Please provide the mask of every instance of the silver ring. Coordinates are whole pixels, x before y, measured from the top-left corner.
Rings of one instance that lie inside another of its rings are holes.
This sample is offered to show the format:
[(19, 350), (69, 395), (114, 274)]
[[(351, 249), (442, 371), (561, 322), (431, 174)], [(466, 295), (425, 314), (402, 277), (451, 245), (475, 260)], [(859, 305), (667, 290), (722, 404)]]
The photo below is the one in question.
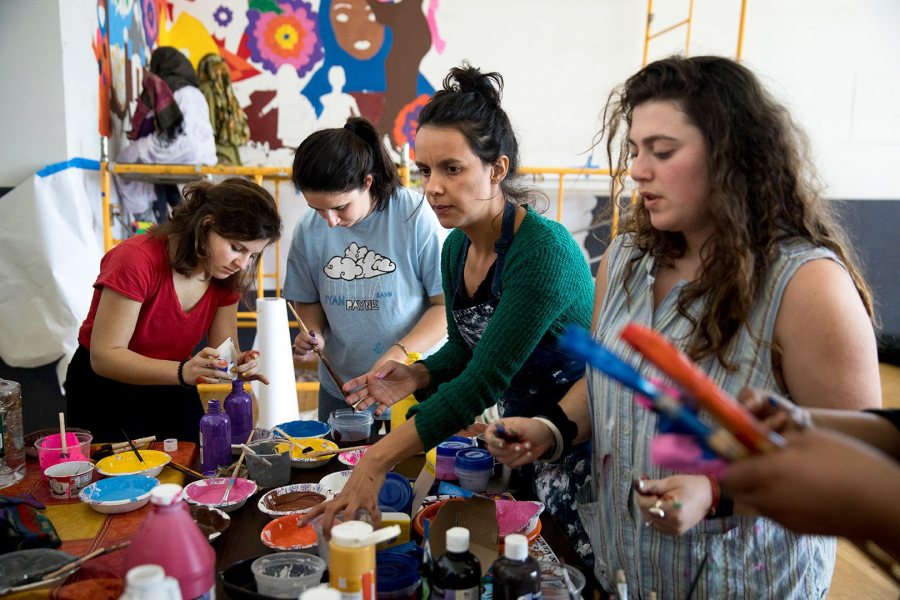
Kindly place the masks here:
[(649, 513), (661, 519), (665, 519), (665, 513), (662, 507), (662, 501), (658, 499), (654, 505), (648, 509)]

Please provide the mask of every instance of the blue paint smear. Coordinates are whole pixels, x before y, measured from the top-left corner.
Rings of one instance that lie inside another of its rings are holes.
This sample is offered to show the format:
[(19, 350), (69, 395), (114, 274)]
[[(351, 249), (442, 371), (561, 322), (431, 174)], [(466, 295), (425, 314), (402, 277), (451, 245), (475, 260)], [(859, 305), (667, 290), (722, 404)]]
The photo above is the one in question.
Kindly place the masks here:
[(125, 476), (112, 477), (98, 481), (85, 489), (85, 497), (89, 500), (96, 502), (110, 502), (126, 500), (135, 501), (140, 497), (150, 492), (159, 482), (156, 478), (139, 475), (127, 475)]
[(276, 426), (292, 437), (313, 437), (322, 436), (326, 434), (331, 430), (328, 424), (317, 421), (307, 421), (299, 420), (281, 424)]

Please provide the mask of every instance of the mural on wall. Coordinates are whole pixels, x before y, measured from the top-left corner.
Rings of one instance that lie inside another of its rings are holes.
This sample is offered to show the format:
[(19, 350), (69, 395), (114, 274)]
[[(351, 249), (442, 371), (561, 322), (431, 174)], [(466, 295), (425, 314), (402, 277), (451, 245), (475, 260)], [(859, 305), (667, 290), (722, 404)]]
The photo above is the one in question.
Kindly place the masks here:
[(101, 94), (100, 134), (112, 136), (114, 146), (120, 146), (141, 90), (142, 74), (154, 47), (168, 45), (183, 51), (195, 66), (209, 52), (220, 54), (227, 64), (236, 95), (248, 118), (252, 140), (240, 150), (245, 164), (274, 165), (290, 164), (294, 149), (309, 133), (320, 128), (341, 126), (350, 115), (362, 115), (375, 123), (388, 145), (395, 149), (412, 140), (418, 113), (435, 89), (419, 68), (428, 51), (443, 52), (444, 45), (437, 28), (439, 0), (98, 0), (98, 26), (92, 44), (98, 65)]

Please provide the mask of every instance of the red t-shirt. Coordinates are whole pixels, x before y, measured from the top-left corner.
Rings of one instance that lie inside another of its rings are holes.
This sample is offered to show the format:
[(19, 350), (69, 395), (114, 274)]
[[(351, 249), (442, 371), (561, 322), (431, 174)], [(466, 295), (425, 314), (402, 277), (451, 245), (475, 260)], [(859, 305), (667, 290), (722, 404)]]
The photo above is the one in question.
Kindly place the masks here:
[(218, 308), (234, 304), (239, 300), (239, 294), (225, 287), (214, 279), (199, 302), (188, 312), (183, 311), (176, 295), (172, 277), (172, 270), (167, 254), (166, 239), (152, 238), (146, 235), (137, 235), (122, 242), (110, 250), (101, 260), (100, 273), (94, 285), (94, 292), (89, 313), (79, 332), (79, 343), (89, 349), (93, 325), (102, 290), (105, 287), (142, 304), (136, 326), (128, 346), (130, 350), (151, 358), (180, 361), (190, 358), (194, 348), (207, 333)]

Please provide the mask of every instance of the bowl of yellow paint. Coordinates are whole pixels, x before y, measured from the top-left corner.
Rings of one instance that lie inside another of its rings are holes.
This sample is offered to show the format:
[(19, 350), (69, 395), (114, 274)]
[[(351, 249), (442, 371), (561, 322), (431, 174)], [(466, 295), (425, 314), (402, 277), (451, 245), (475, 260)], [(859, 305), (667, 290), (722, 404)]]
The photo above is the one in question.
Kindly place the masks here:
[(138, 474), (153, 477), (157, 476), (171, 460), (170, 455), (162, 451), (154, 450), (139, 450), (140, 454), (143, 459), (142, 463), (133, 452), (125, 452), (106, 457), (96, 463), (96, 470), (104, 476), (117, 476)]
[(294, 445), (286, 441), (275, 448), (279, 452), (290, 446), (292, 468), (309, 469), (318, 467), (324, 465), (330, 461), (335, 455), (328, 455), (320, 457), (308, 458), (304, 454), (315, 452), (329, 450), (339, 450), (338, 444), (324, 438), (310, 437), (303, 438), (292, 438)]

